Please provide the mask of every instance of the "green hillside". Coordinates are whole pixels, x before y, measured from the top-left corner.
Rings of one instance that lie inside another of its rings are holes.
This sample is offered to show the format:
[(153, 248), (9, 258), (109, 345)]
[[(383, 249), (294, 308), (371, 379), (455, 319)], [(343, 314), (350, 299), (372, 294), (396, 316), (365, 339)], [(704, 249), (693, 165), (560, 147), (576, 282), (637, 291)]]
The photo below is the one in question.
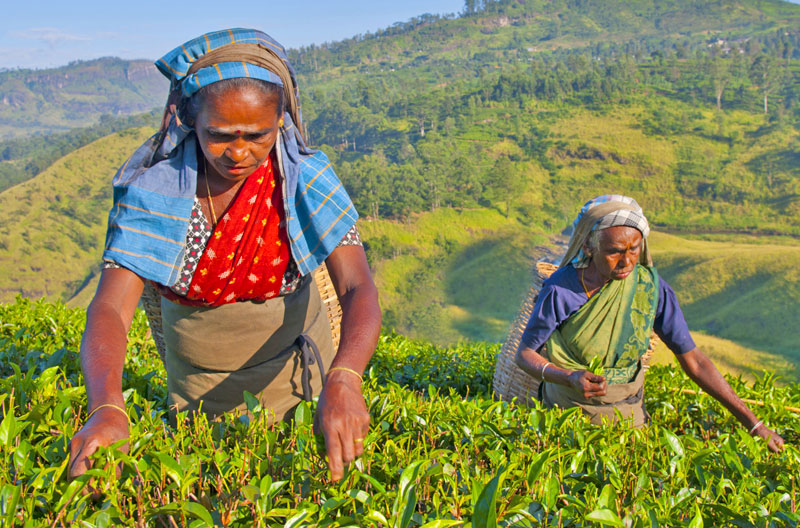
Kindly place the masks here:
[[(341, 41), (292, 50), (291, 57), (302, 73), (324, 75), (327, 69), (342, 74), (355, 69), (372, 72), (445, 63), (471, 59), (482, 60), (591, 46), (601, 51), (617, 44), (629, 45), (640, 52), (678, 44), (683, 51), (690, 52), (713, 38), (745, 38), (762, 35), (784, 28), (796, 28), (800, 13), (797, 5), (781, 0), (703, 0), (695, 1), (671, 0), (655, 2), (640, 0), (465, 0), (462, 17), (446, 17), (423, 15), (385, 29)], [(462, 45), (452, 45), (455, 37)]]
[(620, 2), (609, 0), (550, 2), (496, 1), (466, 3), (468, 15), (455, 18), (422, 17), (372, 35), (293, 52), (304, 88), (306, 124), (312, 141), (337, 154), (339, 167), (361, 211), (373, 217), (403, 219), (410, 214), (443, 206), (468, 207), (491, 204), (527, 222), (545, 225), (568, 215), (592, 193), (621, 189), (641, 196), (656, 224), (669, 228), (703, 227), (733, 231), (800, 234), (797, 149), (800, 109), (797, 97), (800, 72), (800, 6), (778, 1)]
[(54, 132), (96, 124), (102, 115), (123, 116), (147, 112), (163, 104), (166, 99), (167, 81), (157, 70), (151, 61), (137, 60), (132, 61), (107, 57), (88, 61), (77, 61), (59, 68), (36, 70), (23, 69), (0, 72), (0, 138), (16, 137), (40, 133)]
[(499, 340), (505, 334), (530, 281), (531, 262), (549, 253), (547, 238), (540, 229), (531, 229), (493, 210), (483, 209), (460, 210), (440, 209), (435, 212), (418, 215), (407, 223), (384, 221), (362, 221), (359, 225), (375, 275), (383, 311), (383, 325), (407, 335), (446, 345), (464, 339), (479, 340)]
[(106, 115), (100, 117), (98, 124), (81, 128), (74, 128), (64, 132), (28, 136), (0, 141), (0, 193), (12, 186), (35, 177), (61, 157), (98, 139), (113, 133), (132, 128), (147, 126), (155, 126), (160, 123), (162, 113), (158, 111), (124, 117), (113, 117)]
[(8, 301), (18, 294), (36, 298), (43, 296), (66, 299), (98, 270), (103, 245), (108, 211), (111, 205), (111, 179), (120, 165), (154, 130), (147, 128), (127, 130), (101, 139), (66, 156), (35, 178), (0, 193), (0, 266), (4, 271), (0, 276), (0, 299)]
[(755, 244), (751, 243), (692, 240), (656, 233), (652, 239), (659, 268), (679, 294), (680, 301), (692, 328), (709, 334), (726, 338), (754, 349), (776, 353), (788, 358), (796, 365), (800, 365), (800, 349), (792, 329), (800, 328), (800, 314), (796, 308), (800, 303), (800, 282), (796, 277), (796, 271), (800, 266), (800, 246), (771, 243)]

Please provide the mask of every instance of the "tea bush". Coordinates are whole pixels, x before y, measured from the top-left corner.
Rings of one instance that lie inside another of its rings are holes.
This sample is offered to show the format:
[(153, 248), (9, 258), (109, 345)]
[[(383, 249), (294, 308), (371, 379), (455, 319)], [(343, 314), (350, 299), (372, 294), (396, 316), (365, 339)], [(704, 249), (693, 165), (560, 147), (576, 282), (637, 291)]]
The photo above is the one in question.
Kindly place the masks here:
[[(767, 374), (752, 387), (731, 379), (740, 395), (766, 402), (757, 412), (787, 439), (787, 448), (777, 456), (751, 437), (712, 398), (679, 392), (691, 383), (677, 368), (655, 367), (648, 374), (646, 396), (654, 424), (640, 430), (592, 426), (575, 410), (562, 412), (519, 408), (493, 399), (489, 393), (497, 345), (468, 343), (444, 350), (394, 334), (383, 335), (363, 386), (373, 422), (363, 455), (337, 484), (328, 480), (322, 441), (312, 433), (313, 405), (299, 405), (293, 422), (268, 426), (267, 413), (252, 405), (253, 420), (228, 415), (220, 424), (197, 420), (193, 426), (167, 426), (165, 375), (140, 312), (132, 327), (123, 383), (127, 407), (132, 419), (129, 455), (114, 448), (100, 450), (89, 473), (71, 482), (66, 477), (69, 440), (85, 418), (86, 402), (77, 352), (86, 312), (18, 298), (14, 304), (0, 305), (0, 518), (3, 526), (341, 526), (411, 527), (485, 526), (796, 526), (800, 521), (797, 509), (800, 451), (796, 446), (800, 421), (785, 406), (800, 407), (800, 389), (796, 384), (776, 388)], [(96, 501), (86, 492), (90, 483), (104, 491)]]

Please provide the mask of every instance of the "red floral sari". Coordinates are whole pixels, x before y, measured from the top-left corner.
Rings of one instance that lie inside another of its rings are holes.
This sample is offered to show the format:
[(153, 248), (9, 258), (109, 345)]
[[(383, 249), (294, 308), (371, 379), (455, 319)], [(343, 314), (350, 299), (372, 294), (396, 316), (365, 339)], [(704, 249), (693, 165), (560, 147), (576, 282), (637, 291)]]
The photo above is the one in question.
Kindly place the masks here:
[(283, 224), (285, 218), (281, 189), (273, 172), (272, 160), (268, 157), (268, 162), (247, 178), (228, 209), (214, 229), (210, 239), (199, 261), (186, 297), (169, 298), (183, 304), (215, 306), (248, 300), (265, 300), (278, 295), (290, 256), (289, 242)]

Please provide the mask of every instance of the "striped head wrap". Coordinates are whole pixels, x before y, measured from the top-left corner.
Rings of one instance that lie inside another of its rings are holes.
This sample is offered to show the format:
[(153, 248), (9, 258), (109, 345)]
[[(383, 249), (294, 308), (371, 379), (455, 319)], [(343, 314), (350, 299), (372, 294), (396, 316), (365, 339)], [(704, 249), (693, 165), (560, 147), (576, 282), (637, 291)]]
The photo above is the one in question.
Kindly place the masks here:
[(114, 177), (114, 205), (111, 209), (103, 258), (114, 261), (147, 279), (168, 286), (177, 281), (184, 254), (184, 241), (195, 196), (197, 180), (197, 154), (195, 133), (191, 125), (182, 121), (179, 110), (189, 98), (203, 87), (223, 80), (246, 77), (258, 79), (282, 86), (284, 90), (284, 119), (276, 145), (277, 165), (285, 186), (284, 196), (287, 227), (293, 256), (301, 273), (308, 274), (321, 264), (357, 220), (355, 208), (324, 153), (307, 148), (304, 140), (296, 77), (283, 47), (265, 33), (250, 29), (231, 29), (205, 34), (177, 47), (156, 62), (156, 66), (170, 81), (171, 87), (160, 131), (139, 148)]
[(262, 80), (282, 87), (284, 92), (285, 110), (296, 127), (297, 140), (302, 150), (306, 150), (302, 132), (302, 123), (299, 102), (299, 92), (295, 73), (282, 46), (269, 36), (259, 31), (246, 29), (229, 29), (205, 34), (180, 45), (156, 61), (155, 65), (170, 81), (170, 95), (167, 106), (167, 118), (174, 114), (181, 100), (185, 101), (205, 86), (224, 80), (238, 78), (249, 78)]
[(635, 228), (642, 233), (643, 241), (640, 257), (640, 263), (651, 267), (652, 263), (647, 241), (650, 231), (649, 224), (641, 208), (635, 199), (622, 195), (601, 195), (585, 203), (572, 225), (573, 231), (566, 254), (561, 262), (561, 267), (571, 264), (577, 268), (586, 268), (590, 262), (590, 257), (584, 252), (583, 247), (593, 232), (617, 226), (626, 226)]

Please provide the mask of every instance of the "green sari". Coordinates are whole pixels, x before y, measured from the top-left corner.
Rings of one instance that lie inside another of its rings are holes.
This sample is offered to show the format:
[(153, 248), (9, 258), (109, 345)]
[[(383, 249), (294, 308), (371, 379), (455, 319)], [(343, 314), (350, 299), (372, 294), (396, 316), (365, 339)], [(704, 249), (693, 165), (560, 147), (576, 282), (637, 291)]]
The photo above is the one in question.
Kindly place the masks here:
[(622, 280), (612, 280), (605, 285), (552, 333), (545, 346), (545, 356), (556, 366), (572, 370), (587, 370), (593, 358), (599, 358), (604, 368), (603, 374), (608, 382), (608, 392), (606, 396), (588, 400), (571, 388), (548, 383), (543, 384), (543, 402), (549, 406), (570, 407), (579, 406), (596, 422), (602, 421), (602, 417), (616, 420), (616, 410), (626, 417), (632, 417), (636, 426), (642, 425), (647, 419), (642, 396), (644, 378), (640, 360), (649, 347), (657, 307), (659, 278), (656, 269), (638, 264), (629, 276)]

